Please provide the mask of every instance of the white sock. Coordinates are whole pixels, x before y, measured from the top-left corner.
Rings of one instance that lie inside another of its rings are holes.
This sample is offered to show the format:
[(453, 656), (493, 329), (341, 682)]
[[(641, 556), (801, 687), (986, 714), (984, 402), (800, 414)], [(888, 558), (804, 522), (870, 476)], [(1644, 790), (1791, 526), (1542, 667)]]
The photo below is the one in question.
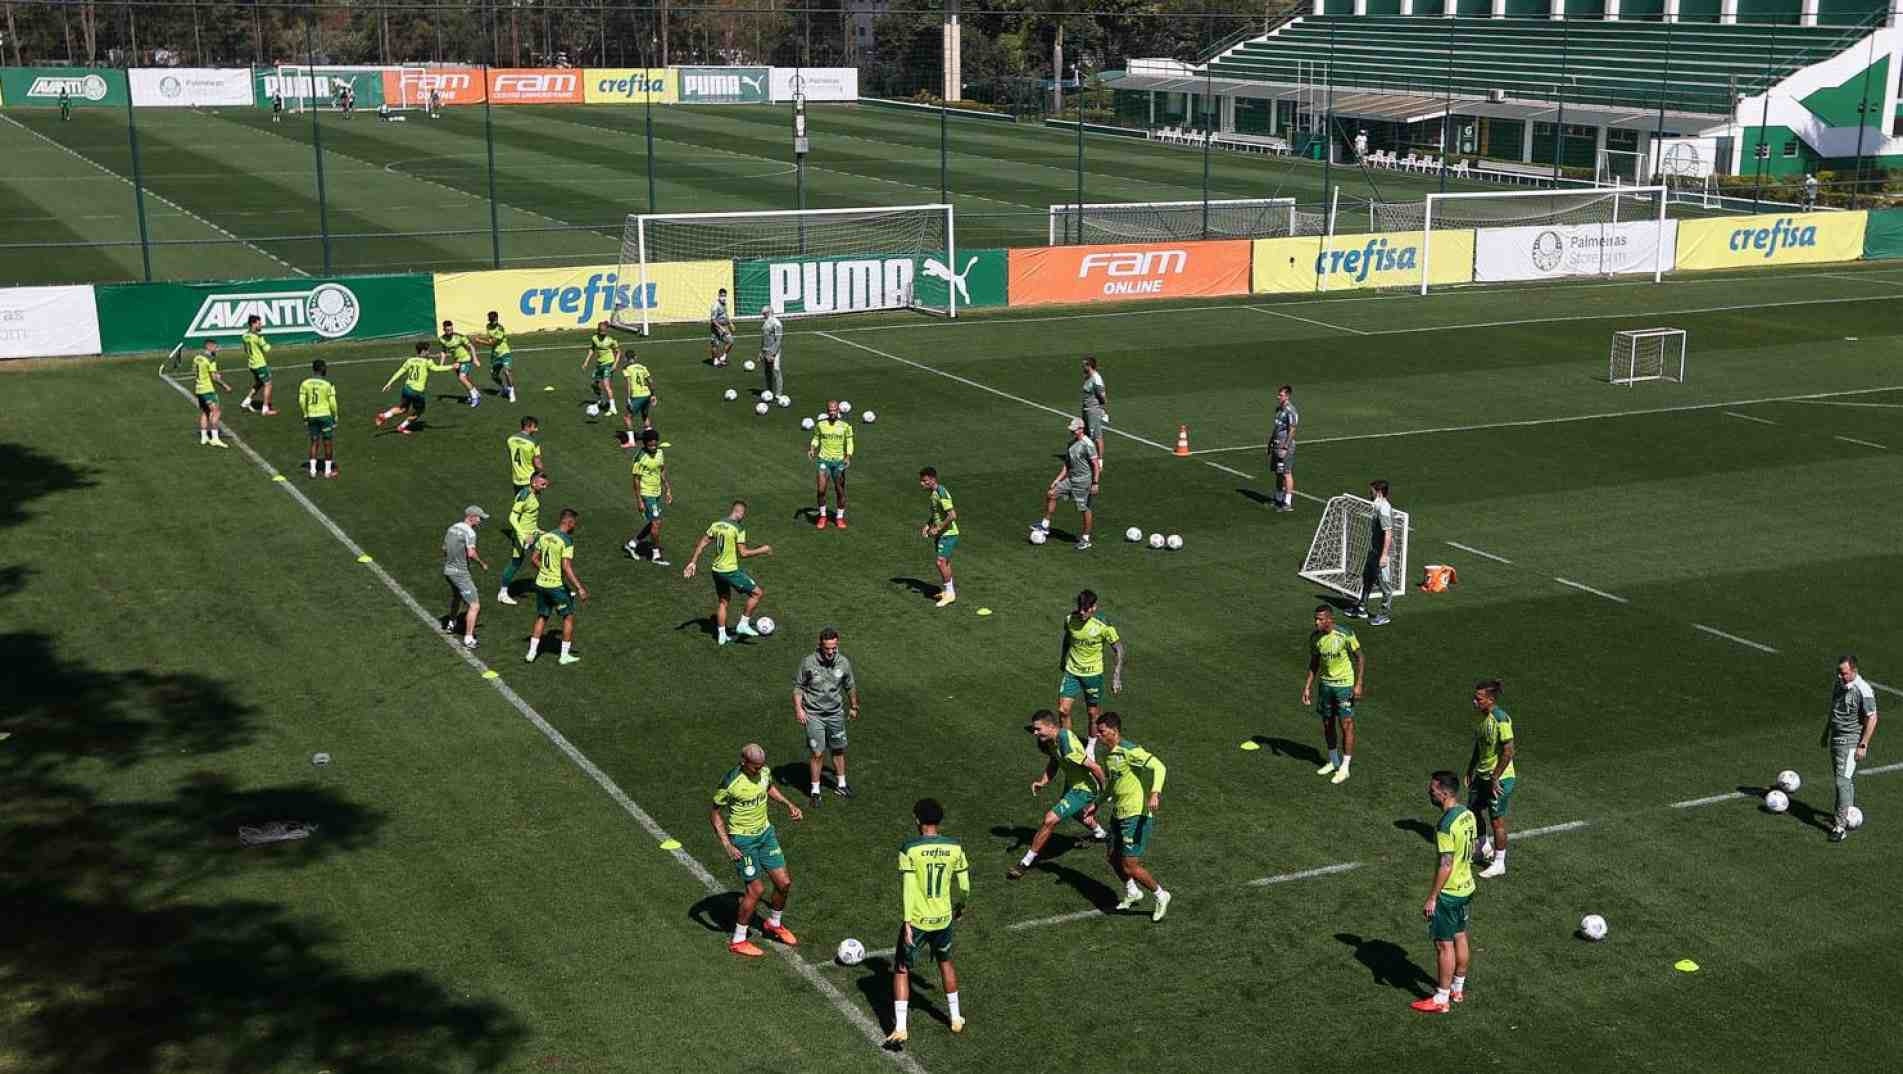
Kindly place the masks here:
[(821, 785), (819, 782), (812, 782), (810, 785), (809, 794), (816, 796), (820, 793)]
[(909, 1002), (905, 1000), (894, 1000), (894, 1015), (895, 1031), (902, 1032), (906, 1031)]
[(1343, 753), (1341, 756), (1340, 767), (1345, 770), (1350, 766), (1352, 758), (1349, 754)]
[(328, 474), (329, 473), (334, 472), (334, 460), (326, 459), (324, 462), (324, 472)]
[(947, 581), (943, 586), (943, 590), (946, 594), (955, 595), (955, 581)]
[(749, 617), (745, 615), (742, 615), (737, 624), (737, 628), (744, 628), (750, 625)]
[(1106, 838), (1107, 834), (1104, 828), (1099, 824), (1093, 822), (1090, 827), (1092, 834), (1099, 839)]
[(1020, 866), (1027, 868), (1033, 864), (1037, 857), (1037, 852), (1031, 851), (1023, 855), (1020, 861)]
[(475, 635), (470, 631), (465, 631), (464, 640), (466, 644), (471, 645), (475, 644)]
[(845, 777), (836, 775), (835, 780), (836, 788), (842, 790), (846, 789), (848, 785)]
[(1141, 890), (1135, 879), (1126, 879), (1126, 896), (1134, 898), (1141, 896)]
[(208, 430), (200, 429), (200, 444), (209, 444), (209, 434)]
[(729, 636), (725, 627), (718, 627), (718, 637), (720, 641), (727, 641)]
[(748, 929), (745, 923), (735, 925), (732, 935), (732, 942), (736, 944), (746, 942), (748, 935)]
[(1501, 849), (1495, 854), (1494, 862), (1500, 869), (1505, 870), (1506, 864), (1507, 850)]
[(1049, 516), (1045, 516), (1041, 521), (1041, 527), (1045, 529), (1049, 529), (1051, 524), (1051, 520)]
[(572, 643), (566, 640), (561, 642), (561, 656), (566, 657), (571, 654), (570, 653)]
[(1329, 749), (1328, 759), (1330, 763), (1339, 767), (1342, 761), (1341, 752), (1337, 749)]
[(528, 650), (531, 655), (536, 654), (539, 650), (541, 638), (537, 637), (531, 637)]
[(837, 520), (844, 520), (846, 516), (846, 512), (844, 508), (837, 508), (834, 513)]
[(1170, 897), (1168, 892), (1159, 885), (1154, 893), (1155, 897), (1160, 901), (1166, 900)]
[(311, 476), (315, 476), (317, 472), (317, 461), (313, 459), (308, 461), (308, 471)]
[(946, 998), (949, 1008), (950, 1018), (954, 1021), (958, 1021), (962, 1020), (960, 1005), (960, 998), (958, 993), (954, 991), (946, 993)]
[(1457, 994), (1464, 992), (1465, 978), (1463, 975), (1455, 975), (1452, 981), (1452, 993)]
[(1449, 1002), (1449, 990), (1437, 988), (1434, 997), (1436, 1002), (1444, 1005)]

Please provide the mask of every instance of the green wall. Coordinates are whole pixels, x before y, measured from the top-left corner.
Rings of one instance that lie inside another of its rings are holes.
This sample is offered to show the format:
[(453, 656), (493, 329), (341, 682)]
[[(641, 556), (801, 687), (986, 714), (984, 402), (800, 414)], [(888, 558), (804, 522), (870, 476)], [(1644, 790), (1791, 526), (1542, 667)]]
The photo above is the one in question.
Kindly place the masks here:
[(1722, 5), (1721, 0), (1680, 0), (1680, 22), (1719, 22)]

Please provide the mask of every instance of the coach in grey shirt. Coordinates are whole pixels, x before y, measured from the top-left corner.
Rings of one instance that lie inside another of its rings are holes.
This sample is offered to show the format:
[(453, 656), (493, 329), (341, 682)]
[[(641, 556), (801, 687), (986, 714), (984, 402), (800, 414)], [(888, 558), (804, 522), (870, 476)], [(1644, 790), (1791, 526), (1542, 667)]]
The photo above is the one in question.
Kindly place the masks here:
[(830, 749), (835, 780), (834, 793), (843, 798), (853, 797), (847, 782), (847, 744), (846, 721), (859, 719), (859, 703), (851, 661), (839, 651), (839, 635), (836, 629), (827, 626), (820, 633), (817, 649), (803, 658), (796, 673), (792, 696), (796, 720), (805, 727), (809, 748), (810, 802), (817, 807), (820, 799), (822, 756)]
[(784, 395), (784, 379), (781, 365), (784, 330), (783, 323), (769, 304), (761, 309), (762, 318), (760, 360), (764, 387), (776, 396)]
[(1830, 715), (1823, 734), (1824, 743), (1830, 750), (1836, 797), (1835, 822), (1828, 835), (1831, 842), (1843, 842), (1849, 829), (1849, 813), (1854, 805), (1854, 774), (1857, 766), (1865, 757), (1878, 721), (1878, 712), (1872, 687), (1859, 674), (1855, 656), (1845, 655), (1839, 659), (1832, 697)]
[(491, 516), (477, 505), (468, 505), (462, 520), (448, 527), (443, 539), (443, 573), (450, 592), (449, 612), (440, 620), (443, 630), (453, 633), (459, 621), (463, 627), (463, 645), (470, 650), (477, 646), (475, 630), (480, 608), (477, 589), (469, 570), (472, 560), (487, 571), (487, 564), (480, 557), (476, 548), (476, 526)]

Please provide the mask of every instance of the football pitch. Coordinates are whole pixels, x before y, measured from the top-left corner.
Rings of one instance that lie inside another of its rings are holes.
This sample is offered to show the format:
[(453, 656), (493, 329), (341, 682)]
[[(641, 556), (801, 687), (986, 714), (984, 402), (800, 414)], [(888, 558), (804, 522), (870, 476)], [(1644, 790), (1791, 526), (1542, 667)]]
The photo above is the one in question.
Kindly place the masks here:
[[(452, 375), (438, 373), (420, 435), (372, 429), (402, 343), (277, 348), (277, 418), (226, 409), (234, 450), (195, 444), (191, 406), (146, 357), (14, 364), (3, 372), (0, 633), (11, 700), (4, 718), (7, 966), (0, 1071), (1214, 1070), (1274, 1060), (1299, 1069), (1362, 1070), (1405, 1063), (1555, 1069), (1895, 1068), (1903, 1048), (1882, 1026), (1898, 989), (1895, 842), (1903, 789), (1890, 734), (1880, 730), (1857, 789), (1870, 823), (1840, 846), (1824, 840), (1832, 782), (1819, 740), (1836, 656), (1856, 651), (1870, 680), (1901, 685), (1898, 554), (1903, 270), (1862, 266), (1630, 283), (1044, 311), (945, 320), (876, 315), (789, 324), (787, 408), (760, 417), (721, 392), (758, 386), (740, 367), (710, 368), (702, 337), (683, 328), (631, 345), (655, 373), (672, 487), (665, 570), (621, 553), (637, 524), (617, 422), (586, 418), (578, 336), (520, 338), (521, 402), (457, 406)], [(1107, 704), (1170, 769), (1148, 862), (1176, 899), (1166, 920), (1119, 913), (1103, 854), (1071, 824), (1024, 880), (1004, 878), (1053, 798), (1028, 789), (1043, 762), (1020, 725), (1056, 700), (1059, 623), (1086, 586), (1129, 645), (1126, 690)], [(805, 805), (805, 745), (788, 700), (794, 666), (829, 624), (857, 666), (865, 716), (850, 728), (854, 796), (775, 820), (795, 881), (786, 921), (803, 943), (748, 962), (724, 950), (738, 885), (707, 823), (710, 791), (745, 742), (759, 741), (784, 792)], [(1296, 577), (1325, 499), (1375, 478), (1412, 517), (1411, 562), (1456, 565), (1451, 592), (1401, 596), (1391, 625), (1355, 624), (1370, 660), (1352, 779), (1318, 779), (1318, 724), (1299, 696), (1317, 587)], [(1467, 765), (1471, 683), (1501, 677), (1520, 745), (1511, 872), (1476, 893), (1469, 1001), (1441, 1019), (1410, 1013), (1433, 967), (1420, 908), (1434, 867), (1426, 775)], [(915, 973), (909, 1049), (882, 1054), (899, 892), (893, 862), (916, 798), (938, 797), (973, 863), (974, 898), (956, 940), (966, 1033), (952, 1037), (932, 970)], [(534, 413), (553, 481), (543, 511), (579, 510), (577, 665), (522, 661), (533, 608), (493, 603), (509, 487), (503, 440)], [(1112, 414), (1096, 548), (1025, 541), (1064, 441), (1084, 352), (1102, 359)], [(695, 538), (741, 496), (776, 636), (716, 647), (708, 582), (679, 575)], [(812, 528), (813, 475), (798, 422), (833, 397), (879, 413), (858, 431), (848, 532)], [(442, 638), (441, 534), (468, 502), (485, 507), (482, 642), (472, 658)], [(1604, 380), (1610, 332), (1656, 324), (1688, 330), (1689, 382), (1621, 388)], [(341, 399), (337, 481), (307, 479), (293, 391), (314, 356), (327, 359)], [(960, 512), (959, 601), (936, 609), (917, 469), (936, 465)], [(1303, 412), (1295, 514), (1267, 511), (1263, 436), (1280, 382)], [(1757, 791), (1784, 767), (1805, 778), (1787, 815), (1763, 813)], [(242, 849), (239, 827), (315, 824), (307, 839)], [(1128, 526), (1185, 537), (1176, 553), (1123, 542)], [(830, 961), (848, 936), (873, 952), (855, 969)], [(1611, 923), (1603, 944), (1573, 936), (1587, 912)]]

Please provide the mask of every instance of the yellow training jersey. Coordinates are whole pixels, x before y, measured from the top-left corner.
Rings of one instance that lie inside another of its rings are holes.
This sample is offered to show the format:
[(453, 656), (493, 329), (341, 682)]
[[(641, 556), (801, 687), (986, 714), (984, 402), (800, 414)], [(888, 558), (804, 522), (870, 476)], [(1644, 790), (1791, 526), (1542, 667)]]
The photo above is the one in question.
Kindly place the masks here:
[(726, 812), (725, 821), (730, 836), (755, 836), (764, 833), (770, 826), (768, 812), (770, 773), (763, 767), (756, 776), (749, 777), (741, 767), (736, 766), (729, 771), (714, 789), (712, 803)]
[(568, 534), (558, 529), (539, 533), (534, 547), (540, 558), (536, 579), (537, 587), (550, 589), (564, 587), (563, 563), (573, 559), (573, 543)]
[(314, 376), (302, 382), (299, 387), (298, 400), (301, 413), (308, 420), (323, 418), (336, 418), (338, 414), (335, 388), (327, 379)]
[(952, 890), (954, 881), (962, 895), (968, 896), (970, 891), (969, 866), (965, 853), (957, 840), (940, 835), (920, 836), (905, 843), (900, 850), (898, 867), (904, 878), (904, 912), (906, 922), (917, 929), (936, 931), (946, 927), (953, 921), (955, 906)]

